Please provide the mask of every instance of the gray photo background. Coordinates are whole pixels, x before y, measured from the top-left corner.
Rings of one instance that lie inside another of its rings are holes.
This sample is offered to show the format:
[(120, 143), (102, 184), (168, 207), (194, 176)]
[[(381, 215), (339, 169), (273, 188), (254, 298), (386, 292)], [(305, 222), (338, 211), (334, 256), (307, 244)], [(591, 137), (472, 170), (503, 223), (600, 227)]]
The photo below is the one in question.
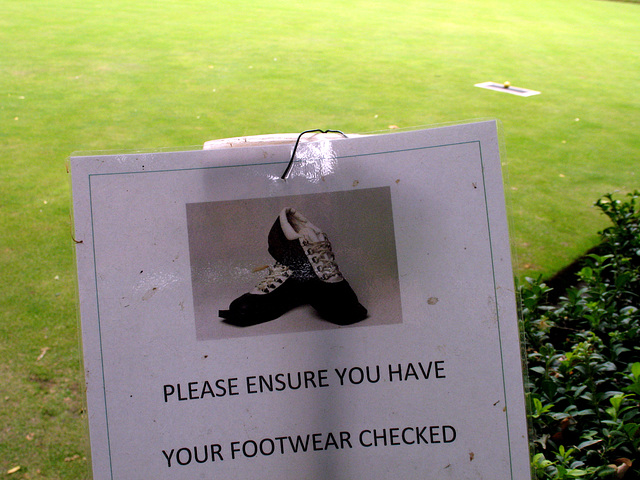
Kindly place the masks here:
[(324, 232), (330, 240), (338, 266), (364, 306), (368, 309), (369, 317), (354, 327), (401, 323), (402, 319), (392, 210), (389, 186), (358, 190), (232, 201), (193, 203), (186, 205), (195, 319), (197, 340), (204, 340), (330, 329), (339, 327), (318, 317), (311, 306), (299, 307), (272, 321), (244, 328), (227, 325), (218, 315), (218, 311), (227, 309), (231, 301), (252, 289), (267, 274), (266, 270), (255, 272), (258, 268), (275, 263), (266, 250), (268, 233), (283, 207), (293, 207)]

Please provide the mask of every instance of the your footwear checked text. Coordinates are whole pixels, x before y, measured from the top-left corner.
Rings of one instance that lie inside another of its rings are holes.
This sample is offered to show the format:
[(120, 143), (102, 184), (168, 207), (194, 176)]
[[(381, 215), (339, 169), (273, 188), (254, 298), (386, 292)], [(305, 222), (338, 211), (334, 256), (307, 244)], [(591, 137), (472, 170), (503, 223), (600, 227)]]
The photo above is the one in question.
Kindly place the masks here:
[(422, 447), (455, 443), (458, 433), (452, 425), (423, 425), (385, 428), (365, 428), (354, 434), (348, 431), (290, 435), (267, 437), (257, 440), (231, 441), (225, 450), (223, 445), (217, 443), (199, 446), (174, 448), (162, 450), (162, 455), (166, 461), (167, 468), (214, 462), (220, 462), (225, 460), (250, 459), (256, 457), (268, 457), (274, 455), (284, 455), (335, 450), (346, 450), (356, 448), (368, 448), (405, 446)]

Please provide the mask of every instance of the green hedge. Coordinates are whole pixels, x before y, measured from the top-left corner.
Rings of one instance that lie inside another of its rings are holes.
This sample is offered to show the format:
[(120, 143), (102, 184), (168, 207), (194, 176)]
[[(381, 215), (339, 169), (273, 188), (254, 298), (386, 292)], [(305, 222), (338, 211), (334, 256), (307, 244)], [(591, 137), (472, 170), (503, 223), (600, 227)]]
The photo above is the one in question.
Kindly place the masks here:
[(596, 206), (611, 219), (613, 225), (601, 232), (602, 244), (583, 259), (573, 285), (561, 292), (556, 292), (547, 284), (530, 279), (520, 289), (522, 308), (522, 326), (525, 337), (528, 366), (528, 384), (532, 438), (532, 469), (540, 479), (593, 478), (640, 479), (640, 311), (638, 307), (640, 292), (640, 192), (636, 191), (621, 201), (608, 194), (596, 202)]

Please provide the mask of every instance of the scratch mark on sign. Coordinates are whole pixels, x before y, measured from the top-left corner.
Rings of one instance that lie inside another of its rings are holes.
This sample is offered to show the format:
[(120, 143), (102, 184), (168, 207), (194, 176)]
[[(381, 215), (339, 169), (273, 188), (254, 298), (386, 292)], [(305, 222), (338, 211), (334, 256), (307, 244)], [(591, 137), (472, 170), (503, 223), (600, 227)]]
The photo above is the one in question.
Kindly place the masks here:
[(157, 287), (153, 287), (152, 289), (148, 290), (142, 298), (143, 301), (149, 300), (156, 292), (157, 291)]

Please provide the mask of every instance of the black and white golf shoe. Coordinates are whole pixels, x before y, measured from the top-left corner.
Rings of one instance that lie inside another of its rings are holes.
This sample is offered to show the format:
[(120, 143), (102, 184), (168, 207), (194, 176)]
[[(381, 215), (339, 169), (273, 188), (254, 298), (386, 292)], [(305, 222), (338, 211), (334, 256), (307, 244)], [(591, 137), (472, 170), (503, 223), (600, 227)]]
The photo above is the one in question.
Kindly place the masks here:
[(220, 310), (219, 315), (227, 323), (239, 326), (250, 326), (276, 319), (290, 310), (307, 302), (304, 293), (304, 289), (301, 281), (292, 277), (290, 268), (276, 262), (275, 266), (269, 266), (267, 275), (256, 286), (251, 292), (244, 294), (231, 302), (228, 310)]
[(343, 325), (355, 323), (364, 320), (367, 316), (367, 310), (359, 302), (355, 293), (338, 268), (330, 242), (324, 233), (293, 208), (284, 208), (271, 229), (268, 236), (269, 252), (276, 261), (288, 267), (291, 271), (291, 277), (300, 280), (304, 299), (325, 319), (334, 323)]

